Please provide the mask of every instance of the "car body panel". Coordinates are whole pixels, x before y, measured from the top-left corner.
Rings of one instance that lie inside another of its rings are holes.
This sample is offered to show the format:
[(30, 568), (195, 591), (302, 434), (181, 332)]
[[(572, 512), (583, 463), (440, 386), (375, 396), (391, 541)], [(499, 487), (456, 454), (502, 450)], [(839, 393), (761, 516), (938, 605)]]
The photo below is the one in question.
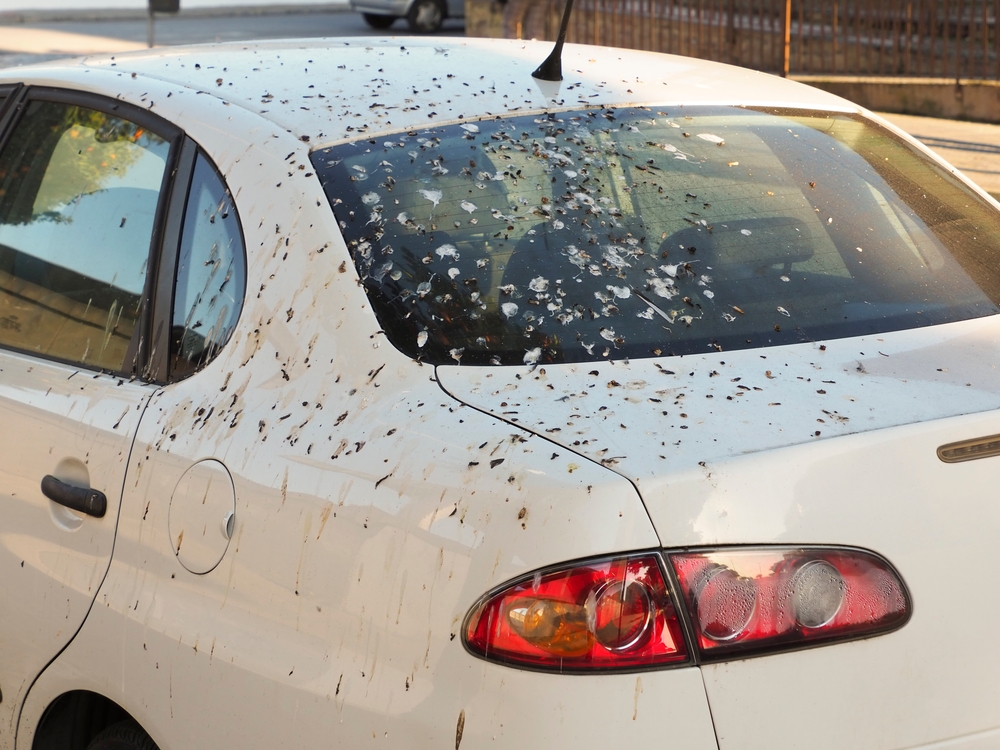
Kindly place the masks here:
[[(995, 376), (1000, 363), (1000, 321), (994, 316), (956, 323), (871, 336), (683, 357), (549, 366), (535, 369), (455, 366), (439, 368), (442, 387), (464, 402), (522, 426), (604, 464), (636, 482), (645, 496), (657, 496), (660, 478), (704, 469), (719, 459), (874, 430), (1000, 408), (1000, 385)], [(650, 509), (667, 544), (699, 544), (719, 542), (718, 536), (669, 527), (670, 520)], [(641, 440), (630, 431), (641, 430)]]
[[(154, 389), (106, 375), (82, 372), (78, 368), (9, 352), (0, 352), (0, 422), (4, 425), (0, 441), (0, 477), (3, 487), (4, 527), (0, 537), (0, 593), (5, 603), (0, 614), (0, 628), (5, 635), (0, 642), (0, 683), (4, 698), (0, 706), (0, 748), (12, 748), (18, 708), (36, 676), (71, 640), (90, 609), (111, 559), (120, 499), (132, 438), (144, 405)], [(106, 493), (108, 509), (102, 518), (90, 517), (56, 504), (43, 495), (39, 483), (48, 473), (77, 486), (89, 486)]]
[[(439, 368), (442, 385), (465, 402), (504, 417), (608, 465), (636, 482), (665, 547), (731, 544), (841, 544), (876, 550), (897, 565), (914, 601), (913, 619), (898, 632), (864, 641), (702, 667), (721, 748), (782, 747), (789, 736), (808, 736), (810, 748), (910, 747), (995, 729), (1000, 723), (995, 697), (1000, 691), (1000, 656), (973, 638), (954, 639), (952, 629), (963, 617), (992, 622), (1000, 610), (982, 591), (982, 578), (966, 571), (994, 569), (998, 563), (994, 538), (1000, 515), (993, 497), (1000, 466), (996, 457), (948, 465), (936, 457), (938, 446), (1000, 433), (996, 371), (997, 320), (993, 317), (921, 330), (815, 344), (642, 362), (579, 366), (598, 370), (582, 396), (578, 374), (571, 389), (563, 388), (564, 366), (539, 368), (534, 375), (506, 379), (507, 369)], [(811, 675), (807, 690), (796, 675)], [(628, 434), (639, 426), (641, 438)]]
[[(944, 444), (998, 433), (1000, 421), (993, 411), (835, 439), (824, 451), (817, 445), (798, 446), (763, 457), (753, 467), (749, 456), (712, 470), (714, 487), (704, 505), (705, 517), (715, 516), (721, 528), (727, 526), (726, 510), (739, 517), (743, 503), (759, 503), (777, 538), (835, 540), (879, 550), (898, 566), (914, 601), (913, 619), (898, 632), (854, 644), (703, 668), (722, 747), (767, 748), (778, 736), (770, 722), (781, 721), (784, 732), (810, 731), (810, 747), (917, 745), (996, 729), (1000, 724), (1000, 710), (995, 699), (1000, 689), (1000, 656), (979, 639), (963, 635), (965, 629), (1000, 616), (1000, 609), (984, 591), (984, 577), (971, 571), (991, 571), (997, 564), (995, 537), (1000, 515), (994, 494), (1000, 465), (995, 457), (952, 464), (939, 461), (935, 450)], [(774, 677), (793, 662), (812, 677), (808, 690), (790, 680)], [(836, 704), (843, 711), (848, 700), (853, 721), (845, 722), (817, 707)], [(767, 476), (767, 490), (761, 492), (760, 476)], [(747, 693), (750, 682), (759, 688)]]
[[(714, 748), (713, 718), (724, 747), (828, 746), (887, 747), (933, 742), (950, 732), (970, 737), (939, 746), (974, 747), (995, 740), (997, 656), (951, 641), (959, 614), (971, 609), (988, 622), (998, 613), (967, 571), (993, 570), (993, 459), (946, 467), (932, 453), (941, 442), (997, 433), (996, 318), (865, 338), (667, 359), (534, 368), (432, 368), (411, 361), (386, 344), (308, 159), (314, 147), (497, 114), (623, 102), (761, 104), (859, 111), (844, 100), (773, 77), (682, 58), (568, 46), (563, 67), (579, 74), (560, 85), (526, 84), (515, 102), (495, 83), (497, 69), (523, 80), (549, 51), (547, 43), (465, 41), (460, 63), (433, 40), (366, 42), (233, 45), (166, 50), (4, 72), (5, 78), (114, 94), (176, 122), (208, 152), (229, 182), (246, 231), (251, 283), (238, 331), (215, 362), (189, 380), (162, 388), (143, 418), (127, 479), (116, 552), (95, 607), (75, 639), (36, 682), (21, 713), (18, 746), (26, 748), (48, 705), (66, 690), (93, 690), (114, 699), (145, 726), (162, 748), (381, 742), (401, 746), (596, 745), (632, 740)], [(882, 553), (899, 569), (914, 599), (914, 616), (901, 631), (869, 640), (710, 666), (618, 675), (547, 675), (490, 664), (464, 651), (459, 632), (466, 611), (490, 588), (536, 568), (593, 555), (670, 546), (749, 543), (854, 544)], [(237, 510), (233, 539), (219, 566), (201, 577), (190, 574), (175, 558), (168, 531), (169, 498), (182, 472), (204, 458), (222, 462), (233, 477)], [(226, 56), (246, 47), (255, 61), (250, 70), (228, 68)], [(274, 176), (274, 187), (252, 190), (262, 173)], [(976, 488), (963, 503), (954, 498), (957, 486)], [(942, 703), (928, 711), (922, 689)], [(339, 52), (358, 54), (339, 68)], [(392, 86), (401, 77), (421, 86)]]
[[(562, 57), (565, 68), (579, 74), (561, 82), (541, 82), (529, 75), (552, 49), (546, 41), (461, 39), (462, 65), (451, 67), (453, 39), (408, 38), (403, 46), (393, 38), (367, 38), (362, 49), (355, 40), (326, 40), (270, 41), (161, 48), (111, 56), (94, 56), (31, 66), (32, 77), (38, 84), (71, 85), (82, 90), (105, 91), (88, 82), (102, 69), (118, 78), (115, 87), (122, 97), (156, 109), (170, 103), (144, 96), (154, 79), (227, 101), (258, 113), (318, 147), (436, 124), (490, 118), (502, 113), (560, 110), (586, 106), (641, 104), (678, 107), (711, 104), (803, 108), (862, 113), (900, 135), (954, 173), (960, 172), (894, 125), (841, 97), (770, 74), (682, 56), (603, 47), (566, 44)], [(228, 55), (243, 49), (260, 56), (257, 65), (245, 75), (220, 77)], [(498, 69), (529, 82), (514, 103), (491, 83)], [(359, 108), (353, 90), (375, 62), (380, 77), (360, 84), (371, 93), (372, 103)], [(403, 77), (413, 82), (413, 87), (391, 87), (384, 82)], [(283, 75), (289, 69), (301, 70), (310, 76)], [(4, 81), (20, 82), (21, 74), (3, 76)], [(966, 180), (977, 192), (992, 201), (986, 192)], [(351, 53), (339, 64), (338, 51)], [(360, 52), (372, 62), (353, 59)], [(48, 80), (45, 70), (60, 71)]]
[[(357, 41), (319, 40), (295, 44), (264, 42), (160, 49), (124, 55), (85, 58), (90, 74), (72, 76), (85, 86), (85, 78), (100, 70), (138, 75), (135, 81), (119, 81), (124, 95), (136, 96), (144, 92), (143, 80), (156, 79), (196, 89), (259, 113), (315, 147), (463, 120), (470, 121), (510, 113), (629, 103), (674, 106), (717, 103), (857, 111), (856, 105), (820, 90), (766, 74), (688, 58), (630, 50), (566, 45), (563, 57), (563, 68), (574, 73), (561, 83), (536, 81), (529, 75), (551, 51), (551, 43), (514, 40), (461, 39), (461, 49), (448, 50), (453, 40), (427, 38), (387, 39), (374, 38)], [(226, 71), (228, 53), (244, 49), (257, 58), (254, 70), (237, 73)], [(500, 89), (500, 80), (524, 80), (515, 100)], [(387, 82), (408, 79), (413, 86), (392, 85)]]
[[(416, 364), (385, 343), (329, 213), (302, 210), (323, 197), (318, 181), (294, 168), (308, 147), (244, 110), (208, 99), (231, 124), (235, 137), (191, 121), (186, 129), (210, 154), (232, 185), (244, 184), (268, 164), (299, 173), (275, 191), (236, 191), (235, 202), (245, 225), (251, 278), (269, 280), (250, 294), (234, 337), (216, 360), (198, 375), (159, 390), (140, 426), (126, 484), (115, 558), (95, 608), (73, 643), (36, 684), (22, 714), (21, 737), (31, 737), (48, 703), (66, 690), (91, 690), (109, 696), (140, 720), (162, 749), (258, 744), (304, 746), (337, 741), (352, 747), (373, 737), (402, 747), (451, 745), (463, 710), (469, 736), (545, 737), (592, 736), (583, 719), (600, 704), (608, 714), (607, 735), (649, 739), (662, 731), (663, 709), (634, 714), (647, 700), (675, 706), (669, 723), (690, 748), (716, 746), (699, 671), (680, 668), (642, 677), (641, 691), (635, 675), (607, 676), (588, 684), (580, 701), (552, 692), (548, 703), (515, 686), (531, 680), (466, 653), (459, 633), (464, 615), (485, 589), (542, 566), (591, 555), (657, 547), (659, 542), (632, 484), (595, 463), (553, 451), (553, 444), (458, 403), (439, 388), (433, 367)], [(203, 576), (192, 575), (176, 560), (168, 528), (169, 499), (184, 470), (207, 457), (223, 462), (232, 475), (237, 497), (234, 536), (219, 566)], [(148, 94), (182, 110), (194, 95), (158, 90)], [(266, 707), (278, 705), (297, 713), (294, 723), (276, 722)], [(561, 710), (566, 723), (542, 725)], [(218, 721), (219, 716), (241, 716), (236, 725)], [(524, 714), (537, 717), (521, 726), (513, 719)]]

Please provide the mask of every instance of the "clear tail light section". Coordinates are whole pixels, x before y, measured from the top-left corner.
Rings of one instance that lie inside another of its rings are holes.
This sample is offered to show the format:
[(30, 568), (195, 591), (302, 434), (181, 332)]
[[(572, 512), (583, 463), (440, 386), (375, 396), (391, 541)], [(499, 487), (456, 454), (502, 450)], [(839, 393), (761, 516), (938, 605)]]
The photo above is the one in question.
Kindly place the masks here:
[(910, 614), (910, 601), (901, 579), (888, 562), (872, 553), (857, 549), (787, 548), (736, 549), (668, 553), (682, 592), (700, 655), (707, 660), (733, 658), (753, 652), (786, 650), (819, 642), (878, 634), (904, 625)]
[(536, 573), (484, 598), (471, 610), (464, 627), (465, 642), (471, 652), (491, 660), (555, 671), (596, 671), (604, 669), (633, 669), (682, 663), (688, 660), (683, 631), (655, 553), (578, 564), (573, 566)]

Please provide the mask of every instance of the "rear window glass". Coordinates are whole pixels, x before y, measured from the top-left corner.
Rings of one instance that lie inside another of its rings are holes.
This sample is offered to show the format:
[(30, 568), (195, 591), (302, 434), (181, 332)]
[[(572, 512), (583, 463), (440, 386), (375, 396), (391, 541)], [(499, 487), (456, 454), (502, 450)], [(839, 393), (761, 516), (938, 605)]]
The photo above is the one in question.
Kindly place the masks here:
[(385, 335), (404, 353), (427, 362), (445, 364), (528, 364), (648, 357), (770, 346), (891, 331), (995, 314), (1000, 293), (1000, 213), (942, 168), (886, 130), (856, 115), (803, 111), (716, 107), (693, 109), (621, 108), (512, 117), (432, 128), (317, 150), (312, 157)]

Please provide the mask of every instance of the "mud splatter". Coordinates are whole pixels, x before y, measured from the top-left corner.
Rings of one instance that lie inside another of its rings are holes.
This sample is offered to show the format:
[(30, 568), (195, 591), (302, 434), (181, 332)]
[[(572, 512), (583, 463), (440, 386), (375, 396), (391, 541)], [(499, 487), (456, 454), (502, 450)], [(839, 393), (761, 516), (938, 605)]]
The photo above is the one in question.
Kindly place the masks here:
[(457, 724), (456, 733), (455, 750), (459, 750), (460, 745), (463, 737), (465, 724), (465, 712), (463, 708), (459, 714)]

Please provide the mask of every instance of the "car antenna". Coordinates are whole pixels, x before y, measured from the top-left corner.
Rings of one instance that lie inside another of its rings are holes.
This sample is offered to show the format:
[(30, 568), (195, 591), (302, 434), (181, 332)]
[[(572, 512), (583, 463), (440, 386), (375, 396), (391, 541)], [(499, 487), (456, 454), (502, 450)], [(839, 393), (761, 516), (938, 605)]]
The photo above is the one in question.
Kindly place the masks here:
[(561, 55), (568, 27), (569, 18), (573, 7), (573, 0), (566, 0), (566, 4), (562, 18), (559, 34), (554, 48), (550, 54), (532, 74), (534, 78), (546, 81), (562, 81)]

